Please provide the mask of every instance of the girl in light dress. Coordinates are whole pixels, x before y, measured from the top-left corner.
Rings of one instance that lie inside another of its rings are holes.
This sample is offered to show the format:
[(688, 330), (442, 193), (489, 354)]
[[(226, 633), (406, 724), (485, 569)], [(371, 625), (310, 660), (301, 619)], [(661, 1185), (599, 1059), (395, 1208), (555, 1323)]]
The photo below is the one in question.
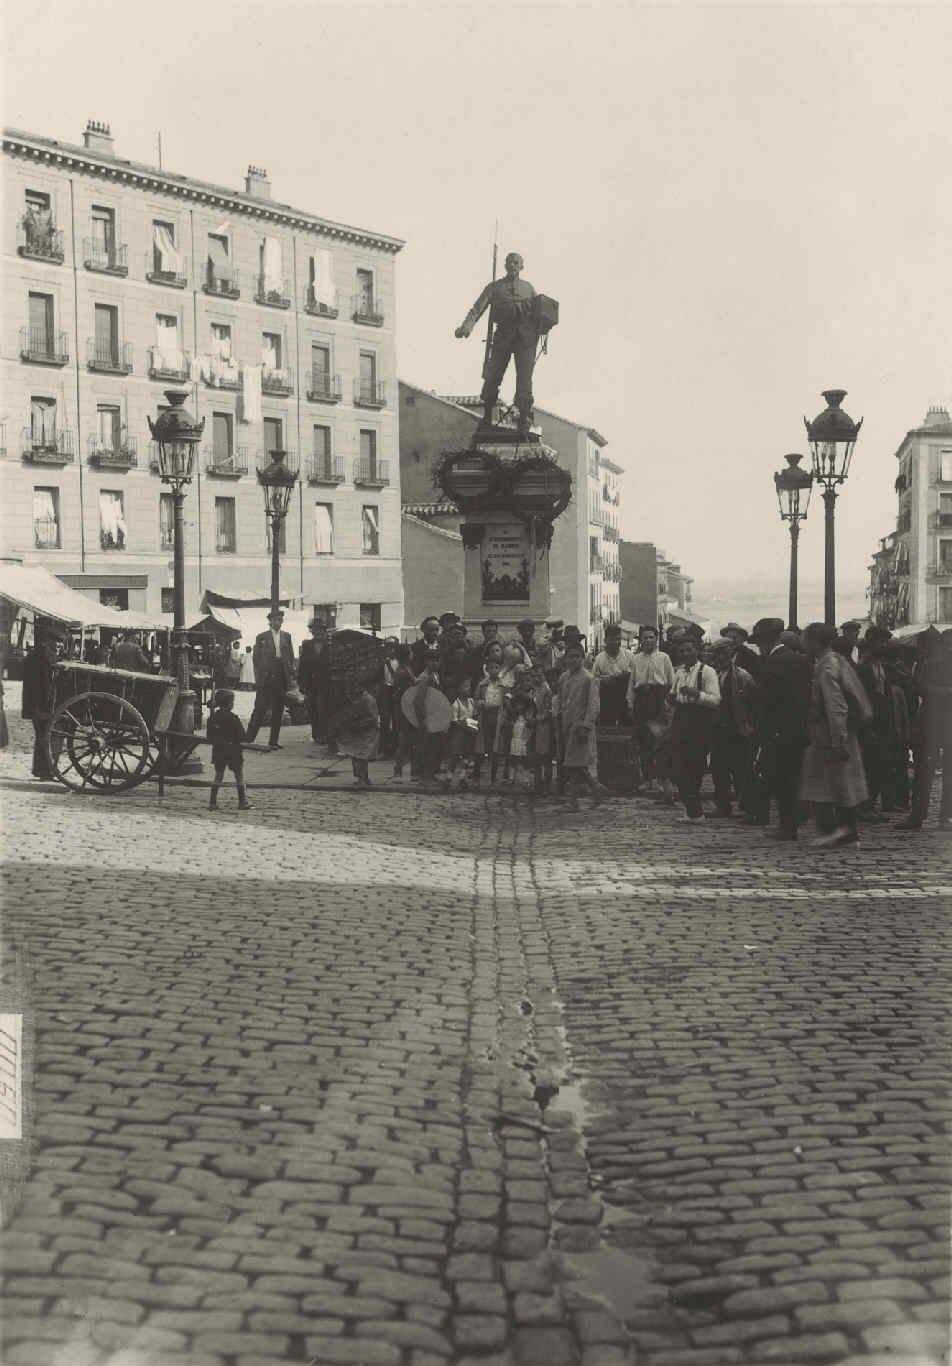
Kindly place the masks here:
[(529, 756), (532, 743), (534, 724), (534, 709), (532, 701), (527, 693), (519, 692), (513, 696), (510, 705), (511, 726), (509, 731), (508, 764), (511, 770), (511, 781), (514, 787), (520, 789), (528, 788), (530, 779)]
[(451, 724), (448, 739), (448, 756), (450, 768), (450, 776), (446, 786), (465, 790), (467, 786), (467, 774), (472, 771), (474, 781), (478, 787), (480, 761), (476, 754), (479, 724), (476, 718), (476, 703), (473, 696), (471, 679), (465, 677), (461, 682), (458, 695), (451, 704)]

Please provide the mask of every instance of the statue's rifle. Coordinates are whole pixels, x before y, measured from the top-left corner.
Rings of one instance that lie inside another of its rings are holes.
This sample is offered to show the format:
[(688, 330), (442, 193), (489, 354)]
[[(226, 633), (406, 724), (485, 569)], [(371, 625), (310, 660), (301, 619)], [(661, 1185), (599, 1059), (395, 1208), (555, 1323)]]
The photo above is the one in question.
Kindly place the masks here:
[[(485, 341), (483, 373), (484, 379), (488, 368), (491, 351), (493, 333), (491, 304), (487, 316), (487, 333)], [(498, 219), (494, 229), (494, 239), (492, 257), (492, 282), (495, 282), (497, 273), (498, 243)]]

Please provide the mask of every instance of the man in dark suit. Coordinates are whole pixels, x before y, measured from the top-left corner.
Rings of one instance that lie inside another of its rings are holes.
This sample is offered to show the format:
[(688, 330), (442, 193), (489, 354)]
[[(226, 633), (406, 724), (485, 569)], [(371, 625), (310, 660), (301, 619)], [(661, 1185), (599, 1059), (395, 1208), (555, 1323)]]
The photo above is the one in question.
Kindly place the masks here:
[(290, 634), (281, 630), (285, 613), (279, 609), (268, 614), (269, 629), (257, 636), (252, 654), (256, 692), (255, 703), (247, 731), (247, 742), (253, 742), (267, 712), (271, 715), (270, 723), (269, 748), (273, 750), (280, 748), (278, 742), (283, 714), (286, 693), (294, 684), (295, 672), (293, 645)]
[(322, 741), (327, 739), (327, 715), (331, 656), (327, 628), (320, 619), (314, 618), (308, 623), (312, 638), (302, 642), (298, 673), (299, 686), (307, 699), (313, 740)]
[(22, 718), (33, 721), (34, 743), (32, 762), (32, 777), (39, 779), (52, 779), (47, 743), (52, 712), (53, 685), (54, 673), (57, 660), (57, 644), (63, 638), (62, 632), (53, 624), (36, 629), (34, 644), (27, 654), (24, 662), (22, 690)]
[(760, 693), (758, 738), (763, 750), (768, 781), (765, 808), (756, 814), (757, 823), (768, 824), (770, 797), (776, 801), (780, 828), (768, 832), (772, 838), (787, 842), (797, 839), (800, 771), (807, 742), (807, 721), (812, 681), (812, 665), (806, 654), (781, 641), (783, 622), (779, 619), (766, 619), (757, 625), (761, 659), (758, 681)]

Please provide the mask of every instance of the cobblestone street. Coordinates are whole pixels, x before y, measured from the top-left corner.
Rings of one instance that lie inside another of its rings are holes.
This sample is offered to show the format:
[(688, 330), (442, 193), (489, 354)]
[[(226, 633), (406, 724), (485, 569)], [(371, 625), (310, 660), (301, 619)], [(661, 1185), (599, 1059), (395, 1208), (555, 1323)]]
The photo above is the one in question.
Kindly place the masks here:
[(5, 1165), (5, 1366), (447, 1366), (731, 1366), (735, 1364), (938, 1366), (948, 1358), (949, 952), (949, 844), (932, 830), (911, 838), (884, 824), (865, 833), (861, 847), (817, 855), (807, 843), (777, 845), (728, 822), (689, 826), (649, 802), (615, 799), (596, 812), (499, 797), (252, 790), (254, 810), (239, 817), (227, 787), (218, 814), (206, 811), (207, 788), (176, 785), (160, 801), (151, 783), (119, 797), (81, 797), (12, 777), (4, 767), (6, 1010), (23, 1010), (32, 1055), (22, 1144)]

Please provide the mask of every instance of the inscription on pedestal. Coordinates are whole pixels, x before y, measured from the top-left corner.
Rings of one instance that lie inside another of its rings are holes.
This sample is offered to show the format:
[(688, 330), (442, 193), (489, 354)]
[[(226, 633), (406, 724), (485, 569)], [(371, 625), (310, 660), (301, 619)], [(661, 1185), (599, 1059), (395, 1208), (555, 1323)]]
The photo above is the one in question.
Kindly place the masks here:
[(483, 539), (481, 568), (482, 600), (487, 603), (513, 602), (528, 603), (530, 595), (530, 543), (526, 527), (517, 521), (510, 524), (496, 524), (487, 529)]

